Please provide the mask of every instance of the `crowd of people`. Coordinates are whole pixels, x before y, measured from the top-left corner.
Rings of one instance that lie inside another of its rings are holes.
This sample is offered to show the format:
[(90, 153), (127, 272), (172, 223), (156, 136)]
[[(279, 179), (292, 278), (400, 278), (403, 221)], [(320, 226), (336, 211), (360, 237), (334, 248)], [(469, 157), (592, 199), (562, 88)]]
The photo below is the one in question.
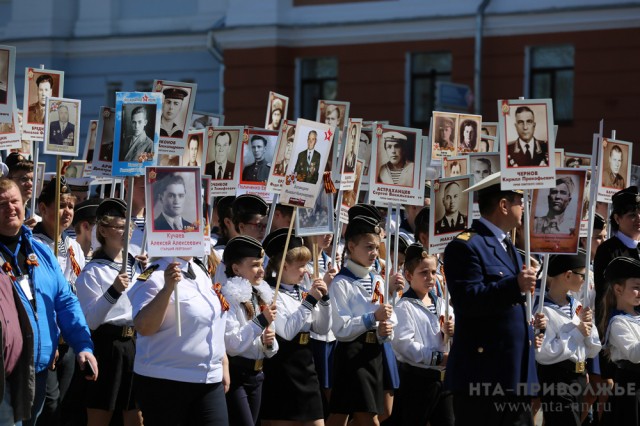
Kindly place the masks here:
[[(277, 205), (270, 224), (267, 203), (253, 194), (218, 198), (215, 203), (211, 254), (205, 257), (148, 258), (144, 252), (144, 179), (133, 179), (130, 228), (126, 228), (127, 204), (118, 198), (77, 200), (63, 177), (54, 177), (37, 196), (37, 213), (25, 209), (33, 195), (33, 162), (13, 153), (6, 161), (10, 174), (0, 178), (0, 320), (3, 346), (0, 424), (51, 425), (325, 425), (532, 425), (535, 413), (541, 411), (546, 425), (639, 425), (640, 345), (640, 261), (640, 192), (632, 186), (614, 194), (610, 219), (596, 215), (590, 254), (552, 255), (545, 266), (535, 257), (527, 269), (522, 248), (523, 194), (500, 189), (499, 174), (490, 175), (469, 189), (478, 193), (480, 218), (456, 235), (440, 256), (428, 253), (429, 206), (405, 206), (404, 217), (387, 217), (387, 211), (362, 202), (350, 208), (334, 260), (331, 234), (303, 238), (288, 234), (294, 207)], [(398, 264), (386, 264), (382, 250), (387, 219), (400, 234), (398, 248)], [(543, 278), (549, 291), (537, 298), (533, 318), (528, 317), (525, 294), (538, 290)], [(432, 226), (456, 225), (445, 218)], [(613, 235), (604, 242), (608, 221)]]

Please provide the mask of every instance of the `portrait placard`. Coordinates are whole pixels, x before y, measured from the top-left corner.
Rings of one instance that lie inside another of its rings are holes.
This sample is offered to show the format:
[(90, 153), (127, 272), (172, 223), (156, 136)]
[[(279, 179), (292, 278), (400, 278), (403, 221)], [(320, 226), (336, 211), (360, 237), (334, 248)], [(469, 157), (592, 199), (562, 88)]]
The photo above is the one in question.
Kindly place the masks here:
[(587, 171), (583, 169), (569, 168), (564, 168), (556, 170), (556, 179), (552, 188), (546, 189), (537, 189), (533, 191), (531, 212), (533, 217), (530, 223), (530, 245), (532, 253), (553, 253), (576, 254), (578, 249), (580, 223), (582, 218), (583, 198)]
[(536, 99), (524, 100), (498, 100), (501, 164), (501, 185), (503, 190), (549, 188), (554, 186), (555, 178), (555, 156), (553, 155), (555, 147), (555, 137), (553, 133), (553, 111), (551, 99)]
[(241, 172), (240, 166), (241, 162), (242, 149), (239, 149), (242, 144), (242, 139), (244, 135), (244, 127), (238, 126), (234, 127), (230, 126), (208, 127), (206, 131), (206, 136), (204, 139), (204, 154), (202, 158), (205, 165), (205, 175), (212, 176), (211, 187), (212, 197), (229, 196), (235, 196), (238, 185)]
[(358, 203), (358, 201), (362, 179), (362, 169), (364, 164), (362, 160), (358, 159), (356, 163), (355, 174), (356, 178), (353, 189), (344, 191), (342, 201), (340, 208), (340, 214), (339, 219), (341, 223), (348, 223), (348, 210), (354, 205)]
[(368, 189), (368, 186), (370, 178), (370, 173), (371, 157), (373, 137), (373, 127), (362, 127), (360, 134), (360, 142), (358, 148), (358, 159), (362, 160), (363, 164), (361, 181), (362, 189)]
[(459, 115), (454, 113), (440, 112), (434, 111), (430, 126), (431, 146), (432, 153), (431, 157), (433, 161), (441, 161), (443, 158), (456, 155), (456, 143), (458, 132), (458, 121)]
[(207, 112), (199, 111), (194, 111), (191, 116), (191, 128), (196, 130), (203, 129), (209, 127), (224, 126), (224, 115)]
[[(470, 167), (469, 172), (473, 177), (472, 184), (475, 184), (499, 170), (500, 158), (499, 153), (495, 152), (496, 153), (473, 153), (469, 154), (469, 163)], [(476, 219), (480, 217), (478, 202), (478, 194), (475, 190), (472, 197), (473, 199), (473, 212), (472, 219)]]
[(580, 237), (588, 237), (589, 221), (589, 214), (590, 208), (589, 208), (591, 196), (591, 176), (592, 174), (590, 170), (587, 170), (586, 175), (585, 182), (585, 186), (583, 192), (583, 202), (581, 208)]
[(0, 45), (0, 124), (12, 124), (14, 120), (14, 109), (17, 109), (15, 89), (15, 74), (16, 48), (12, 46)]
[(329, 159), (330, 150), (335, 138), (334, 126), (302, 119), (297, 120), (292, 156), (295, 161), (290, 161), (287, 168), (284, 186), (281, 195), (281, 203), (302, 207), (310, 208), (314, 206), (323, 185), (323, 172)]
[(445, 178), (458, 176), (470, 174), (469, 161), (469, 155), (456, 155), (458, 156), (446, 157), (442, 160), (442, 165), (441, 176)]
[(269, 130), (274, 130), (279, 131), (283, 122), (286, 118), (289, 104), (289, 97), (273, 92), (269, 92), (268, 104), (267, 109), (267, 114), (265, 120), (265, 128)]
[(273, 198), (273, 194), (269, 193), (266, 188), (268, 178), (273, 162), (279, 132), (270, 130), (255, 128), (245, 128), (242, 136), (240, 165), (242, 172), (240, 176), (240, 182), (237, 188), (236, 194), (253, 194), (261, 197), (270, 203)]
[(38, 162), (37, 165), (37, 172), (36, 181), (34, 185), (34, 197), (37, 198), (39, 197), (43, 188), (45, 171), (46, 169), (46, 163), (44, 162)]
[(160, 125), (163, 97), (162, 93), (152, 92), (148, 93), (142, 92), (116, 92), (116, 104), (113, 163), (112, 174), (116, 176), (135, 176), (144, 174), (144, 168), (156, 164), (157, 160)]
[(424, 179), (421, 179), (422, 149), (422, 132), (418, 129), (378, 124), (374, 132), (374, 141), (372, 145), (372, 158), (371, 165), (374, 175), (371, 176), (369, 188), (369, 201), (397, 204), (405, 204), (414, 199), (423, 200)]
[(323, 191), (317, 197), (312, 208), (299, 208), (296, 217), (296, 236), (301, 237), (315, 235), (319, 235), (332, 234), (334, 230), (333, 211), (333, 199), (332, 194), (328, 194)]
[[(316, 122), (320, 122), (333, 127), (340, 131), (344, 129), (346, 123), (348, 123), (350, 106), (350, 102), (346, 102), (329, 100), (319, 100), (316, 113)], [(336, 131), (331, 128), (332, 133)]]
[[(20, 150), (22, 143), (20, 127), (21, 127), (21, 116), (18, 111), (14, 106), (12, 114), (12, 121), (8, 123), (0, 123), (0, 149), (7, 150), (17, 149)], [(29, 153), (30, 151), (31, 141), (25, 141), (29, 146)]]
[(352, 189), (357, 178), (356, 167), (357, 157), (357, 151), (359, 147), (362, 119), (356, 119), (350, 118), (349, 123), (342, 139), (346, 141), (342, 156), (341, 167), (337, 170), (341, 170), (339, 185), (340, 190), (344, 191), (348, 191)]
[(599, 162), (597, 201), (600, 202), (611, 203), (611, 197), (618, 191), (627, 187), (626, 183), (630, 181), (632, 156), (632, 143), (628, 142), (604, 138), (600, 147)]
[(202, 172), (204, 172), (204, 168), (203, 166), (205, 158), (204, 144), (205, 134), (206, 130), (202, 129), (203, 130), (190, 130), (187, 135), (186, 144), (182, 152), (181, 165), (189, 167), (200, 167)]
[(86, 166), (84, 169), (84, 176), (82, 177), (87, 177), (91, 176), (92, 163), (94, 155), (96, 144), (98, 120), (90, 120), (89, 125), (89, 130), (87, 131), (86, 138), (84, 146), (83, 157), (86, 162)]
[(204, 237), (203, 244), (204, 254), (208, 256), (211, 252), (211, 224), (212, 212), (211, 181), (211, 176), (201, 175), (201, 181), (202, 183), (200, 188), (202, 200), (202, 207), (203, 239)]
[(631, 169), (631, 173), (630, 182), (629, 186), (640, 186), (640, 166), (638, 165), (632, 165)]
[(283, 120), (278, 137), (275, 151), (276, 155), (273, 165), (270, 170), (270, 172), (266, 187), (267, 191), (276, 194), (280, 193), (284, 184), (286, 171), (291, 160), (295, 137), (296, 121), (287, 120)]
[(158, 152), (167, 154), (176, 152), (172, 147), (184, 148), (186, 141), (188, 131), (190, 127), (192, 114), (194, 106), (197, 84), (162, 80), (154, 80), (153, 87), (153, 91), (163, 95), (159, 135), (160, 133)]
[(80, 134), (81, 100), (52, 97), (47, 97), (46, 102), (45, 127), (46, 129), (44, 141), (44, 154), (78, 157), (79, 154)]
[(559, 164), (563, 164), (563, 167), (572, 168), (582, 168), (591, 169), (591, 155), (586, 154), (572, 153), (564, 152), (564, 159), (563, 163), (556, 163)]
[(69, 161), (64, 161), (63, 166), (64, 174), (65, 178), (72, 179), (82, 179), (84, 176), (84, 171), (87, 165), (86, 161), (82, 160), (67, 160)]
[(460, 155), (473, 152), (477, 152), (480, 145), (481, 136), (480, 132), (482, 119), (482, 116), (476, 115), (460, 114), (458, 120), (458, 126), (456, 150), (456, 154)]
[(145, 230), (148, 236), (148, 255), (152, 257), (204, 256), (204, 236), (202, 228), (202, 202), (201, 189), (202, 185), (200, 169), (196, 167), (165, 167), (153, 166), (145, 168), (146, 221), (147, 225)]
[(433, 254), (442, 253), (448, 243), (454, 239), (458, 234), (470, 226), (470, 219), (472, 215), (472, 192), (463, 192), (472, 185), (472, 175), (465, 175), (434, 180), (431, 189), (431, 198), (429, 238), (428, 253)]
[(45, 137), (46, 98), (51, 97), (63, 98), (64, 72), (60, 71), (32, 68), (25, 68), (25, 75), (24, 95), (23, 110), (27, 118), (23, 123), (23, 133), (22, 138), (28, 140), (43, 141)]
[(100, 111), (96, 133), (96, 149), (94, 149), (91, 172), (91, 176), (96, 177), (102, 177), (106, 178), (111, 177), (114, 143), (115, 115), (115, 109), (103, 106)]
[(499, 122), (482, 122), (481, 125), (481, 137), (485, 137), (496, 140), (499, 138), (498, 126)]

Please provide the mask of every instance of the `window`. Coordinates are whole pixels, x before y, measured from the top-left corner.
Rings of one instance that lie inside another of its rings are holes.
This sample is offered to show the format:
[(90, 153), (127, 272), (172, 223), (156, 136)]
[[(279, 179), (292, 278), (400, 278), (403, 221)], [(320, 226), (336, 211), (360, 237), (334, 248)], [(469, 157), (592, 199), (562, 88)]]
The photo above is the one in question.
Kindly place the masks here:
[(300, 117), (314, 120), (316, 115), (317, 105), (319, 99), (332, 100), (337, 100), (337, 74), (338, 62), (336, 58), (317, 58), (315, 59), (304, 59), (300, 61)]
[(106, 95), (107, 101), (106, 105), (112, 108), (115, 108), (116, 100), (116, 92), (118, 92), (122, 91), (122, 83), (120, 82), (108, 82), (107, 85), (107, 91)]
[(531, 98), (549, 98), (553, 99), (554, 119), (555, 123), (566, 123), (573, 120), (573, 104), (574, 62), (575, 50), (573, 46), (567, 45), (557, 46), (536, 47), (530, 48), (530, 70), (529, 93)]
[(415, 53), (411, 55), (410, 98), (410, 126), (417, 128), (428, 129), (430, 118), (435, 107), (436, 82), (451, 82), (452, 56), (450, 52), (441, 52), (439, 53)]

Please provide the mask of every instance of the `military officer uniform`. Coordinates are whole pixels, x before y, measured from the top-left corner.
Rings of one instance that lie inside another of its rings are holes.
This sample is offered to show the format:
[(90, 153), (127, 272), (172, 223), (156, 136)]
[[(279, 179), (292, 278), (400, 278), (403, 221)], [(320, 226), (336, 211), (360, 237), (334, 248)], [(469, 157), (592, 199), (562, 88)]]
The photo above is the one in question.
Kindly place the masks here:
[(262, 159), (246, 166), (243, 171), (242, 178), (243, 181), (256, 182), (265, 182), (268, 178), (271, 164), (267, 163), (265, 159)]
[(446, 215), (436, 222), (435, 229), (435, 234), (443, 234), (447, 233), (463, 231), (465, 229), (467, 222), (467, 216), (459, 212), (454, 220), (453, 218), (453, 223), (447, 219)]

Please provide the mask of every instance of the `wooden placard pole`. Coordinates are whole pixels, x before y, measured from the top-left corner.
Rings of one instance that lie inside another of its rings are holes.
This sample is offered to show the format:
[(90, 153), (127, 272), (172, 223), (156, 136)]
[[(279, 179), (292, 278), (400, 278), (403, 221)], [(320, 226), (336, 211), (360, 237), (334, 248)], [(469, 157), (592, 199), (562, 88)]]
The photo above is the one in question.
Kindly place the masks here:
[(319, 271), (318, 250), (318, 244), (314, 242), (312, 245), (312, 249), (313, 255), (312, 254), (313, 262), (313, 269), (314, 267), (313, 278), (314, 280), (318, 278), (319, 278)]
[[(525, 266), (528, 270), (531, 266), (530, 241), (530, 220), (529, 197), (529, 190), (525, 189), (523, 192), (523, 197), (524, 217), (523, 230), (525, 258)], [(530, 291), (527, 291), (525, 297), (526, 295), (526, 303), (527, 321), (531, 322), (532, 316), (532, 295)]]
[(547, 283), (547, 278), (549, 258), (549, 253), (545, 253), (543, 256), (543, 267), (541, 285), (538, 301), (538, 308), (537, 313), (542, 313), (544, 305), (544, 299), (546, 291)]
[(36, 194), (37, 185), (36, 185), (38, 173), (37, 168), (38, 170), (39, 152), (39, 141), (33, 141), (33, 146), (32, 150), (33, 154), (32, 158), (33, 160), (33, 185), (32, 196), (30, 200), (30, 205), (31, 217), (35, 216), (36, 206), (36, 201), (39, 194)]
[(588, 214), (587, 229), (586, 248), (585, 269), (587, 273), (580, 296), (580, 299), (583, 306), (588, 306), (588, 292), (590, 284), (590, 279), (589, 275), (591, 260), (591, 255), (593, 228), (594, 219), (597, 200), (597, 191), (598, 181), (597, 177), (600, 169), (598, 166), (598, 150), (600, 143), (600, 135), (594, 135), (592, 151), (591, 176), (589, 192), (589, 199)]
[[(394, 234), (394, 240), (393, 263), (393, 268), (394, 274), (399, 272), (398, 262), (399, 246), (400, 212), (400, 205), (396, 204), (395, 206), (396, 216), (396, 226)], [(397, 291), (394, 291), (391, 298), (393, 307), (397, 302)]]

